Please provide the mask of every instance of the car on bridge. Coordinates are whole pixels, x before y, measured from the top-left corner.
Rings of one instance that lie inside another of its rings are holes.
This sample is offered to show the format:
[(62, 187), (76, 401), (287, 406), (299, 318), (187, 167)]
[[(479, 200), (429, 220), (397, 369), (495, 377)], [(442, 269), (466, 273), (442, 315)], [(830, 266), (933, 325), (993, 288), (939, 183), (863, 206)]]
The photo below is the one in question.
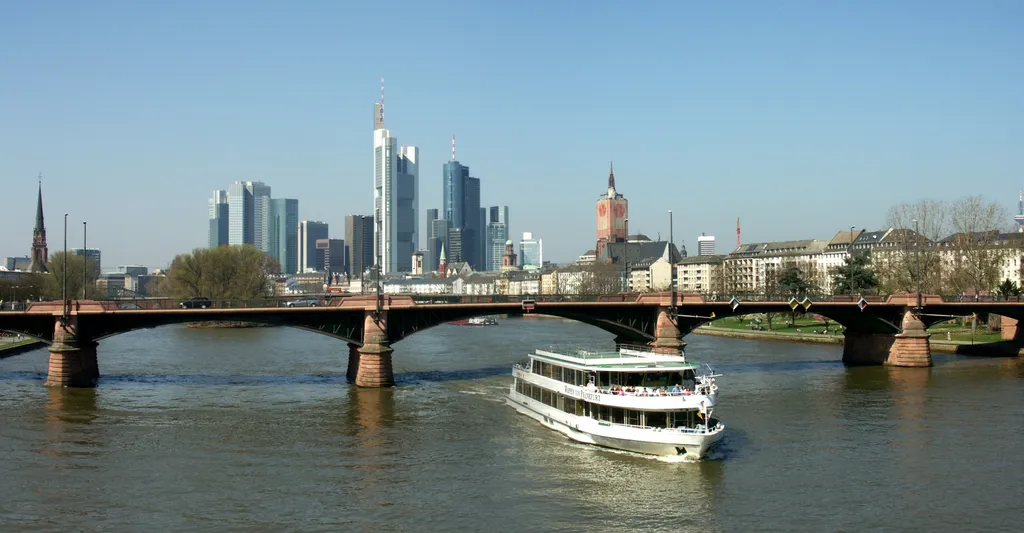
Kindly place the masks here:
[(205, 309), (213, 306), (212, 302), (208, 298), (204, 297), (194, 297), (184, 301), (179, 305), (183, 309)]
[(302, 298), (297, 300), (292, 301), (285, 303), (286, 307), (316, 307), (319, 303), (318, 298)]

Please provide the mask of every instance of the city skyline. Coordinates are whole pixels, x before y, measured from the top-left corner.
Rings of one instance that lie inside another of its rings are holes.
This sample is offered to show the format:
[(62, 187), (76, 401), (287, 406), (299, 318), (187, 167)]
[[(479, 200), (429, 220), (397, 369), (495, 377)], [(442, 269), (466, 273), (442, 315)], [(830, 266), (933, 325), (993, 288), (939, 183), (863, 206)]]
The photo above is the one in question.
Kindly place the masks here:
[[(303, 201), (303, 216), (344, 228), (344, 215), (372, 212), (367, 202), (366, 113), (381, 75), (389, 80), (388, 123), (404, 141), (421, 147), (421, 165), (434, 170), (447, 159), (451, 131), (459, 131), (460, 150), (487, 181), (488, 195), (515, 210), (518, 229), (543, 235), (552, 262), (569, 262), (592, 245), (592, 203), (610, 158), (615, 160), (622, 193), (634, 204), (629, 233), (668, 236), (668, 208), (675, 212), (675, 242), (694, 252), (700, 232), (720, 236), (719, 253), (729, 251), (736, 216), (743, 217), (743, 242), (762, 242), (800, 236), (824, 238), (837, 227), (882, 228), (889, 205), (926, 198), (949, 199), (980, 192), (1015, 213), (1024, 158), (1014, 146), (1023, 135), (1022, 77), (1012, 50), (1019, 49), (1021, 6), (933, 6), (925, 15), (910, 6), (864, 6), (853, 14), (833, 5), (773, 9), (750, 3), (751, 15), (721, 36), (721, 21), (730, 20), (728, 8), (670, 6), (664, 22), (620, 5), (583, 16), (557, 9), (538, 22), (538, 7), (469, 6), (459, 12), (468, 21), (520, 21), (531, 45), (491, 24), (472, 24), (464, 36), (397, 36), (383, 45), (387, 53), (408, 54), (401, 68), (355, 53), (354, 43), (365, 42), (370, 9), (356, 6), (340, 18), (327, 6), (322, 20), (344, 19), (344, 32), (320, 22), (307, 26), (285, 11), (213, 9), (203, 15), (227, 32), (178, 31), (195, 10), (186, 4), (169, 7), (165, 18), (103, 6), (68, 8), (89, 23), (70, 46), (68, 23), (31, 4), (1, 7), (0, 34), (19, 51), (0, 60), (11, 75), (39, 73), (34, 89), (15, 83), (0, 85), (0, 111), (8, 127), (0, 131), (0, 171), (10, 203), (0, 255), (29, 255), (37, 174), (43, 172), (50, 249), (64, 237), (57, 213), (69, 213), (69, 246), (81, 246), (81, 220), (89, 221), (89, 246), (102, 249), (112, 264), (166, 266), (175, 255), (208, 244), (201, 199), (227, 181), (245, 180), (273, 182), (275, 194)], [(438, 66), (439, 49), (449, 51), (465, 65), (484, 68), (481, 84), (464, 87), (415, 81)], [(249, 22), (275, 20), (282, 32), (306, 37), (286, 41), (277, 57), (260, 54), (264, 44), (242, 24), (218, 24), (238, 17)], [(159, 203), (132, 200), (140, 185), (115, 197), (103, 193), (137, 179)], [(667, 40), (663, 31), (670, 20), (682, 20), (686, 41)], [(420, 207), (441, 206), (439, 191), (425, 182)], [(239, 69), (228, 76), (215, 66), (228, 57)], [(203, 60), (188, 59), (179, 50), (208, 50)], [(428, 8), (415, 8), (425, 23), (440, 19)], [(344, 75), (323, 67), (348, 62)], [(640, 97), (657, 112), (638, 113)], [(669, 166), (651, 152), (675, 154)], [(329, 43), (323, 51), (311, 46), (311, 39)], [(425, 249), (425, 227), (415, 248)], [(138, 66), (136, 53), (152, 59)], [(212, 81), (218, 90), (198, 90)], [(228, 50), (221, 39), (238, 43)]]

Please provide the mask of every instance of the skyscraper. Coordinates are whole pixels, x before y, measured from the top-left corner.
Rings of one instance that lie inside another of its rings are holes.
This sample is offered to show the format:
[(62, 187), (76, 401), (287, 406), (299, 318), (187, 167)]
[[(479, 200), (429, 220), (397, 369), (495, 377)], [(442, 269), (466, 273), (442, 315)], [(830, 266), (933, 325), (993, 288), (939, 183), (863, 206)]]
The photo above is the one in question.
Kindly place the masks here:
[(615, 190), (615, 178), (611, 165), (608, 180), (608, 188), (606, 194), (602, 194), (596, 202), (596, 215), (597, 241), (596, 252), (599, 257), (605, 245), (612, 242), (625, 242), (628, 237), (627, 221), (628, 217), (628, 201)]
[(229, 186), (228, 193), (228, 244), (232, 245), (251, 244), (265, 252), (270, 252), (269, 225), (269, 209), (271, 188), (262, 182), (243, 181), (236, 181)]
[(509, 208), (506, 206), (493, 206), (489, 207), (490, 215), (486, 231), (486, 250), (487, 258), (486, 267), (487, 271), (499, 271), (502, 265), (502, 260), (504, 253), (504, 246), (510, 235), (509, 226)]
[(290, 275), (298, 272), (298, 234), (299, 212), (298, 199), (271, 199), (269, 205), (269, 255), (275, 259), (280, 267), (280, 273)]
[(698, 246), (698, 256), (704, 256), (715, 255), (716, 250), (715, 237), (713, 236), (707, 236), (703, 234), (697, 238)]
[(318, 254), (316, 243), (319, 239), (328, 239), (328, 224), (324, 222), (314, 221), (302, 221), (298, 226), (298, 270), (300, 273), (307, 272), (319, 272), (324, 270), (324, 261), (322, 249)]
[(348, 215), (345, 220), (346, 273), (352, 278), (358, 277), (374, 264), (374, 222), (372, 216), (362, 215)]
[(449, 241), (449, 234), (450, 224), (445, 218), (431, 220), (428, 230), (428, 250), (430, 257), (425, 266), (430, 271), (441, 271), (440, 265), (442, 254), (447, 260), (447, 254), (442, 253)]
[(374, 105), (374, 221), (375, 225), (374, 248), (381, 262), (381, 272), (385, 274), (392, 272), (411, 272), (412, 255), (418, 244), (418, 148), (413, 146), (399, 146), (398, 141), (384, 126), (383, 83), (381, 102)]
[(539, 269), (543, 264), (542, 239), (536, 237), (530, 232), (524, 232), (520, 243), (519, 262), (521, 266), (524, 270), (533, 269)]
[(209, 202), (209, 218), (208, 241), (208, 248), (214, 248), (229, 244), (229, 213), (228, 194), (226, 190), (215, 190)]
[(437, 270), (440, 257), (440, 244), (435, 233), (434, 223), (438, 218), (438, 209), (431, 208), (426, 210), (425, 228), (427, 233), (426, 236), (426, 253), (424, 257), (424, 269), (429, 272)]
[(29, 272), (43, 273), (48, 272), (48, 253), (41, 192), (41, 179), (40, 177), (37, 199), (37, 207), (31, 252), (31, 260), (29, 268)]
[(102, 271), (101, 268), (101, 263), (102, 255), (101, 250), (94, 248), (90, 248), (86, 249), (82, 248), (74, 248), (69, 250), (69, 254), (76, 256), (84, 256), (87, 261), (93, 261), (93, 275), (99, 277)]
[[(470, 176), (470, 168), (453, 159), (443, 165), (443, 180), (442, 205), (444, 216), (451, 229), (460, 229), (461, 239), (461, 261), (467, 262), (473, 269), (480, 270), (486, 268), (484, 264), (484, 238), (480, 218), (480, 180)], [(447, 248), (448, 261), (453, 262), (451, 242)]]
[(345, 273), (345, 241), (342, 239), (327, 239), (317, 239), (316, 244), (318, 259), (323, 261), (323, 270), (329, 274), (334, 275)]

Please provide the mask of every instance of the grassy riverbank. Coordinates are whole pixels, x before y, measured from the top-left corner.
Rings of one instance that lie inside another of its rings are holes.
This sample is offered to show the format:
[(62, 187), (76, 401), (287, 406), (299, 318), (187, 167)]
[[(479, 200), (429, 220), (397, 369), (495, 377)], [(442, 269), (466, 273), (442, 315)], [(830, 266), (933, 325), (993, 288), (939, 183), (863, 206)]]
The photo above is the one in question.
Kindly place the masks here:
[(7, 338), (0, 342), (0, 359), (33, 350), (42, 347), (45, 343), (37, 339), (28, 338), (19, 341), (15, 340), (7, 341)]
[[(827, 322), (804, 316), (798, 316), (794, 322), (790, 323), (790, 315), (778, 315), (773, 318), (770, 328), (766, 319), (762, 318), (759, 324), (752, 318), (743, 317), (739, 318), (730, 317), (717, 320), (704, 327), (753, 333), (756, 338), (760, 333), (765, 336), (782, 335), (789, 335), (801, 337), (828, 337), (836, 335), (841, 339), (843, 329), (841, 325), (833, 321)], [(950, 341), (958, 344), (965, 343), (981, 344), (1002, 341), (1000, 331), (988, 332), (984, 325), (979, 325), (973, 333), (969, 324), (965, 326), (955, 322), (946, 322), (935, 325), (928, 329), (932, 342)]]

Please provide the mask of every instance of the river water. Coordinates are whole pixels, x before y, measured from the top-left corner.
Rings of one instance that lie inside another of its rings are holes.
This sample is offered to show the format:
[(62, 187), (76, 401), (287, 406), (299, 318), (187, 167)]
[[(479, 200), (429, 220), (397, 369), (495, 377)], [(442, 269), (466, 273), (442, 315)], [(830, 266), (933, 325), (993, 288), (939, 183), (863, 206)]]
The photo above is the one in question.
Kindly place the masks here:
[(611, 336), (585, 325), (555, 319), (507, 319), (497, 327), (474, 328), (445, 325), (415, 335), (394, 346), (398, 389), (360, 390), (345, 383), (347, 346), (341, 341), (293, 329), (209, 330), (174, 326), (138, 331), (103, 340), (99, 347), (101, 385), (92, 391), (43, 387), (47, 360), (43, 349), (0, 361), (0, 531), (426, 531), (698, 531), (1020, 531), (1024, 493), (1024, 361), (937, 355), (934, 369), (843, 368), (840, 347), (689, 336), (687, 354), (722, 371), (720, 415), (729, 433), (717, 458), (697, 463), (667, 462), (573, 443), (502, 404), (512, 365), (533, 348), (569, 342), (611, 342)]

